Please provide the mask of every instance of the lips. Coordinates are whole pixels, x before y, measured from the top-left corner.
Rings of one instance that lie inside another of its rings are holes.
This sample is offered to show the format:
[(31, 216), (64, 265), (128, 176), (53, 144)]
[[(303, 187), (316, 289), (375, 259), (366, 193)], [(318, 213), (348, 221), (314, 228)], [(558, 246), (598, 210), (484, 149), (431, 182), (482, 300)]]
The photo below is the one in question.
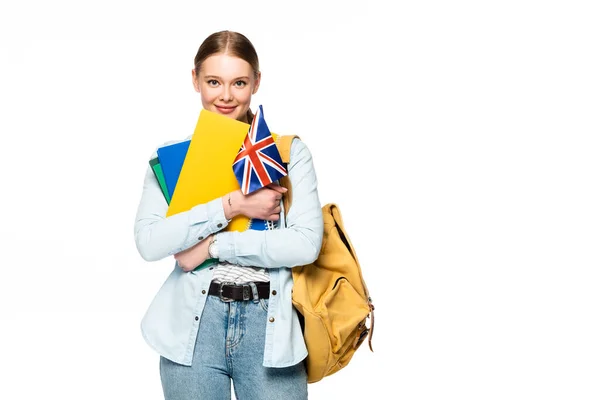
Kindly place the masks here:
[(233, 112), (235, 110), (236, 106), (221, 106), (215, 105), (215, 107), (220, 113), (225, 114), (229, 114)]

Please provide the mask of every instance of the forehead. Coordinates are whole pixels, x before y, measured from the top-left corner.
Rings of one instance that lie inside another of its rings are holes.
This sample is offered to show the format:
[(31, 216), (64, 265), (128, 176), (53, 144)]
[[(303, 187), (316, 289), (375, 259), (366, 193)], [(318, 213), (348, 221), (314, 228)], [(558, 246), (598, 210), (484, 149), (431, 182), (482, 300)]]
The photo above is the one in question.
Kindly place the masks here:
[(200, 71), (200, 75), (209, 75), (218, 76), (224, 78), (235, 78), (244, 76), (251, 77), (253, 72), (250, 64), (243, 59), (225, 54), (216, 54), (205, 59), (201, 66)]

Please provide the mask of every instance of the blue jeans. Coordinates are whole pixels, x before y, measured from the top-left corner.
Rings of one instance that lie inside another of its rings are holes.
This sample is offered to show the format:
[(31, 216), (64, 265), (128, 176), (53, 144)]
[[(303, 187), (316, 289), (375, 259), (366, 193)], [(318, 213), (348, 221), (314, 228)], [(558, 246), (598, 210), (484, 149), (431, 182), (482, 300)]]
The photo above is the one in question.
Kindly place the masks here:
[(231, 400), (231, 379), (233, 380), (234, 392), (238, 400), (303, 400), (308, 398), (306, 371), (303, 362), (288, 368), (267, 368), (262, 366), (268, 306), (268, 300), (259, 299), (244, 301), (223, 302), (218, 297), (209, 295), (201, 319), (194, 352), (192, 366), (183, 366), (160, 356), (160, 374), (165, 400)]

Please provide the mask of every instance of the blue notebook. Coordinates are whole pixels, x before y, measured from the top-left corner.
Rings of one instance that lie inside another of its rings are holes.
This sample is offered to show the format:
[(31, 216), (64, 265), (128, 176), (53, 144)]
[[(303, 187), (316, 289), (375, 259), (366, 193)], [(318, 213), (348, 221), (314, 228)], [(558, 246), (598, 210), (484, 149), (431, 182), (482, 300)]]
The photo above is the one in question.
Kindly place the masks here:
[(190, 140), (161, 147), (157, 151), (160, 164), (169, 196), (172, 199), (177, 182), (181, 170), (190, 144)]

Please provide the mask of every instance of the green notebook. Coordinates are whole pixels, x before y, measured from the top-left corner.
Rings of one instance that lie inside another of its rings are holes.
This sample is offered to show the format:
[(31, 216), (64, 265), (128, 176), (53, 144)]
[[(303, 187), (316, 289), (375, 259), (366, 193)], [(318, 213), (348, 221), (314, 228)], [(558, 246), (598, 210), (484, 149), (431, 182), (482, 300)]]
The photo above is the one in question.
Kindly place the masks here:
[[(149, 163), (159, 184), (159, 185), (168, 205), (171, 201), (165, 180), (163, 171), (157, 156), (149, 161)], [(204, 262), (194, 269), (196, 271), (213, 264), (219, 260), (217, 259), (208, 259), (204, 261)]]
[(148, 161), (160, 186), (168, 205), (170, 202), (170, 197), (167, 188), (162, 169), (158, 157), (156, 157)]

